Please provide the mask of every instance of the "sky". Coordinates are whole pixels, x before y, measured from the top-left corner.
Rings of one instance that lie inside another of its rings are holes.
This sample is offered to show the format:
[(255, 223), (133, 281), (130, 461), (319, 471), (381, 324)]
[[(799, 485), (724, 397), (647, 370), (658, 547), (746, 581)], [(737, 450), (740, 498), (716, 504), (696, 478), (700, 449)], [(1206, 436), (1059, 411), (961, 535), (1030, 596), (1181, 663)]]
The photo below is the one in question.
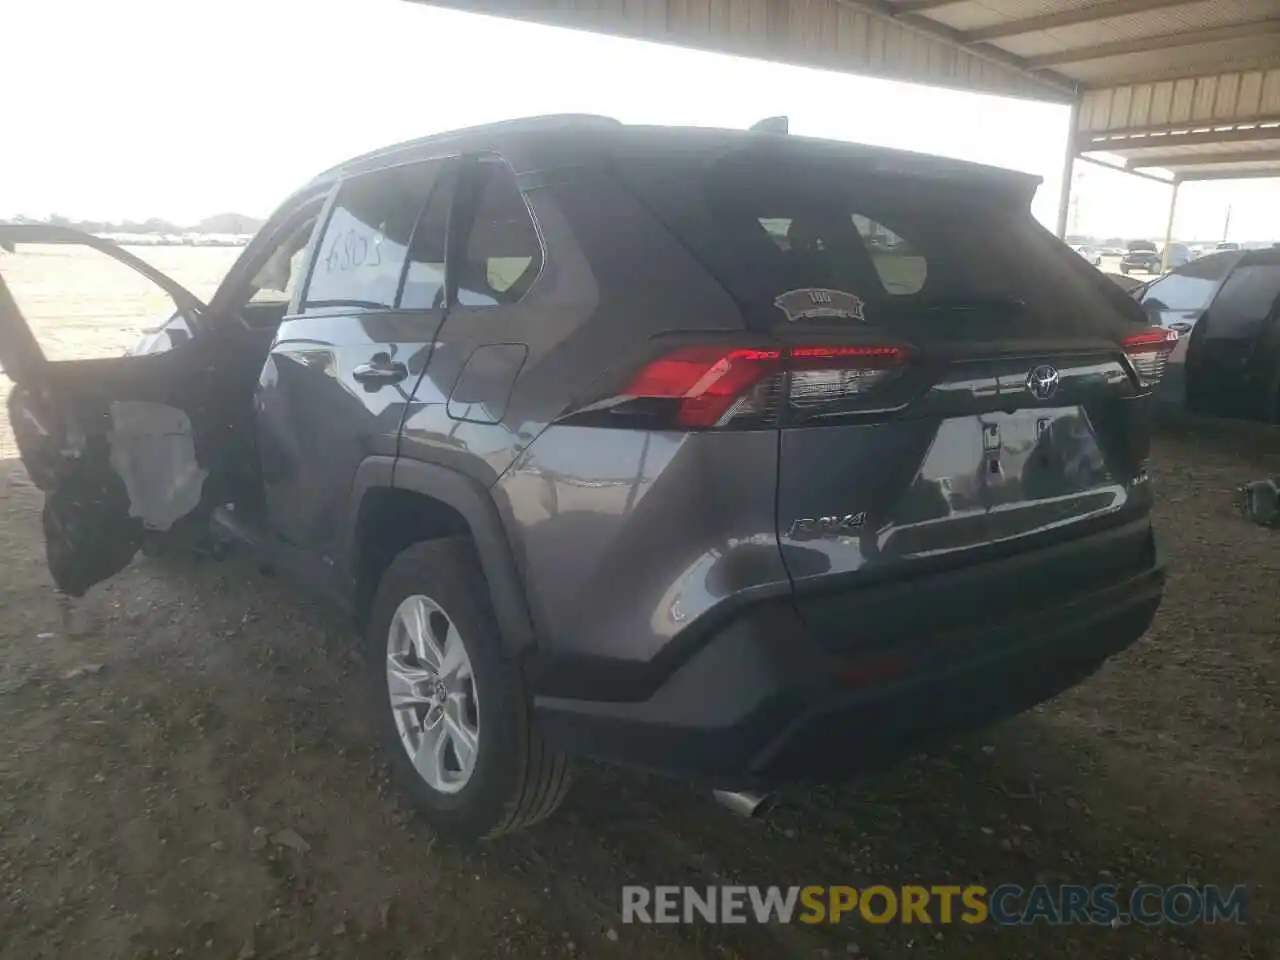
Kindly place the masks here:
[[(1029, 172), (1045, 178), (1032, 209), (1045, 224), (1054, 224), (1068, 125), (1067, 107), (817, 71), (461, 13), (390, 0), (0, 0), (0, 22), (6, 24), (1, 101), (6, 131), (0, 157), (0, 216), (61, 214), (79, 219), (168, 219), (184, 224), (221, 211), (265, 216), (289, 193), (322, 169), (360, 152), (425, 134), (513, 117), (562, 112), (602, 113), (630, 122), (746, 127), (763, 117), (786, 114), (793, 132), (935, 153)], [(1186, 184), (1180, 197), (1177, 234), (1218, 240), (1228, 204), (1232, 204), (1231, 239), (1279, 239), (1280, 182)], [(1163, 236), (1169, 189), (1089, 167), (1076, 173), (1080, 195), (1073, 230), (1100, 235)]]

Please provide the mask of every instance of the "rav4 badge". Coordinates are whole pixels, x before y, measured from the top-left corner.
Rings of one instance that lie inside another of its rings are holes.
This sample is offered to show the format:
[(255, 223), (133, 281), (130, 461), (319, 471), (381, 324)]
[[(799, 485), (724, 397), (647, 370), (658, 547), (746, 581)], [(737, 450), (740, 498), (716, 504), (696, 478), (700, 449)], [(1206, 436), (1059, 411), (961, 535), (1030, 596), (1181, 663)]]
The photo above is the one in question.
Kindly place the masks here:
[(801, 540), (816, 539), (828, 536), (837, 536), (852, 533), (861, 529), (866, 521), (866, 511), (847, 515), (797, 519), (791, 524), (787, 535), (790, 540)]

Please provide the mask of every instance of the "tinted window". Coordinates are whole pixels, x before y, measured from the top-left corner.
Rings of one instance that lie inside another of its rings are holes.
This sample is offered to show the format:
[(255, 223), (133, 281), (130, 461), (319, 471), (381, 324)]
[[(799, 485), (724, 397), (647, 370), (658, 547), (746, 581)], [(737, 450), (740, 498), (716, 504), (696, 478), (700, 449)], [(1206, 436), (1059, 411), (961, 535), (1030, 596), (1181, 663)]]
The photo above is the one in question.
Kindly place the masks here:
[[(1086, 331), (1103, 337), (1118, 334), (1116, 324), (1143, 323), (1141, 309), (1113, 285), (1032, 219), (1022, 194), (882, 171), (869, 171), (820, 157), (811, 161), (797, 150), (777, 157), (745, 150), (710, 165), (695, 162), (680, 170), (681, 158), (639, 156), (620, 171), (651, 207), (739, 302), (750, 325), (765, 328), (805, 316), (805, 294), (814, 291), (815, 315), (893, 326), (913, 338), (981, 337), (997, 339), (1021, 334), (1048, 335)], [(830, 307), (824, 290), (849, 294)]]
[(1158, 310), (1198, 310), (1207, 306), (1217, 286), (1238, 259), (1229, 255), (1215, 255), (1192, 261), (1151, 284), (1142, 295), (1141, 302)]
[(456, 166), (451, 164), (442, 172), (413, 234), (404, 286), (399, 306), (406, 309), (428, 309), (443, 306), (445, 283), (445, 257), (447, 222), (456, 180)]
[[(909, 295), (919, 292), (924, 285), (928, 272), (927, 260), (913, 244), (885, 226), (861, 214), (852, 214), (850, 219), (870, 257), (872, 265), (885, 292), (890, 295)], [(821, 256), (831, 245), (819, 223), (785, 218), (760, 218), (759, 222), (786, 256), (793, 258), (809, 255)]]
[(1236, 269), (1226, 281), (1213, 305), (1207, 336), (1228, 337), (1235, 335), (1248, 335), (1256, 325), (1270, 316), (1280, 295), (1280, 265), (1260, 264), (1249, 264)]
[(466, 256), (458, 275), (458, 302), (463, 305), (488, 306), (517, 302), (534, 282), (542, 266), (542, 252), (538, 233), (510, 167), (500, 162), (484, 162), (482, 168), (476, 210), (466, 246)]
[(343, 182), (319, 244), (306, 296), (306, 308), (333, 306), (387, 308), (394, 307), (412, 230), (430, 193), (438, 164), (415, 164), (358, 176)]

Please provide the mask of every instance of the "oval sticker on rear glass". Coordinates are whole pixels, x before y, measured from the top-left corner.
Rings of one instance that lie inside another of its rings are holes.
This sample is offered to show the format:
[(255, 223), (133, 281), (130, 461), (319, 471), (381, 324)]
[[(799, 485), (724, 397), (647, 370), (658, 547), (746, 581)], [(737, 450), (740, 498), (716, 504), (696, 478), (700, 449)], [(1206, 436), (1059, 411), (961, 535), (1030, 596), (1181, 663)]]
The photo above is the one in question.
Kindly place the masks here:
[(844, 320), (865, 321), (863, 300), (856, 295), (845, 291), (821, 288), (802, 288), (786, 292), (775, 299), (775, 305), (785, 313), (790, 322), (805, 320)]

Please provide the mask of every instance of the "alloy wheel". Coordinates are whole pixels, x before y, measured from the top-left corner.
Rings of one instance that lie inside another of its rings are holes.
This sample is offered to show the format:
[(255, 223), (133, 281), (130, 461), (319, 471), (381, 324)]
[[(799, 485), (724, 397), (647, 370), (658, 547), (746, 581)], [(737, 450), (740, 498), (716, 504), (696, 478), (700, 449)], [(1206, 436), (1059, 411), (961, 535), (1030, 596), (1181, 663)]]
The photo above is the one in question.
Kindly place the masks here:
[(390, 704), (400, 740), (420, 778), (434, 790), (447, 794), (458, 793), (467, 783), (474, 772), (480, 744), (478, 701), (471, 661), (462, 636), (443, 608), (427, 596), (411, 595), (400, 604), (392, 618), (387, 637), (386, 673)]

